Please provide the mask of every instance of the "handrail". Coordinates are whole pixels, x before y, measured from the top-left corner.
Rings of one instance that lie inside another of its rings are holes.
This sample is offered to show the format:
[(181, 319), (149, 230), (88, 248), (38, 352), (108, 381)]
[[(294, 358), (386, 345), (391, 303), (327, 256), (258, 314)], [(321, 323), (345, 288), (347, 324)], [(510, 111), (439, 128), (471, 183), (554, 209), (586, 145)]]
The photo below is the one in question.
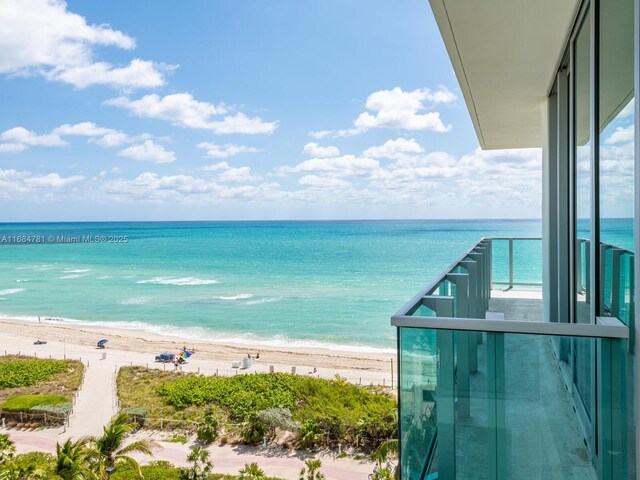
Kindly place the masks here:
[(392, 326), (398, 327), (443, 330), (529, 334), (555, 336), (563, 336), (597, 338), (624, 339), (629, 339), (629, 328), (618, 319), (613, 317), (597, 317), (597, 324), (587, 324), (556, 322), (512, 320), (502, 320), (471, 318), (440, 317), (402, 316), (393, 316), (391, 320)]
[(437, 278), (417, 293), (412, 299), (407, 302), (398, 310), (394, 316), (412, 315), (420, 307), (422, 298), (426, 295), (431, 294), (452, 270), (453, 270), (476, 248), (484, 241), (487, 239), (484, 237), (477, 242), (467, 251), (456, 260), (446, 269), (436, 277)]

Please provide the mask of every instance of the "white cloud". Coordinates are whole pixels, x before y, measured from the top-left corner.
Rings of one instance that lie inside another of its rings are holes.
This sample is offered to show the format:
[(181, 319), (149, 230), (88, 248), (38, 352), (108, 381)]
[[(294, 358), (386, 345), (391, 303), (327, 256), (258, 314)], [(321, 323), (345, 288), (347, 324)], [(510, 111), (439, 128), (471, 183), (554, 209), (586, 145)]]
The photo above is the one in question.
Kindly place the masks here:
[[(64, 136), (79, 136), (92, 137), (91, 141), (104, 148), (108, 148), (120, 146), (127, 143), (132, 143), (136, 141), (140, 141), (149, 139), (150, 135), (146, 134), (131, 136), (123, 132), (110, 128), (98, 126), (93, 122), (86, 121), (75, 124), (64, 124), (54, 129), (51, 133)], [(96, 141), (95, 137), (100, 137)]]
[(339, 156), (340, 153), (338, 147), (332, 146), (322, 147), (316, 143), (312, 142), (306, 144), (303, 149), (303, 153), (304, 153), (313, 157), (321, 158), (334, 157)]
[(244, 153), (256, 153), (260, 151), (257, 148), (230, 144), (220, 145), (208, 142), (204, 142), (197, 145), (199, 148), (207, 150), (206, 155), (213, 158), (227, 158)]
[(180, 201), (197, 202), (204, 202), (208, 204), (213, 201), (226, 200), (241, 200), (250, 201), (254, 199), (263, 199), (271, 197), (280, 185), (276, 183), (266, 183), (258, 185), (243, 185), (231, 187), (213, 181), (186, 175), (173, 175), (163, 176), (150, 172), (146, 172), (132, 179), (118, 179), (109, 181), (101, 186), (101, 190), (116, 199), (121, 201), (138, 200), (154, 202), (176, 202)]
[(348, 188), (352, 186), (351, 182), (341, 179), (330, 177), (322, 177), (314, 175), (305, 175), (298, 180), (298, 183), (303, 186), (318, 188)]
[(90, 85), (103, 84), (124, 88), (156, 87), (164, 84), (164, 74), (174, 68), (135, 58), (125, 67), (116, 67), (104, 62), (94, 62), (93, 49), (99, 46), (110, 46), (128, 50), (135, 48), (135, 39), (107, 25), (89, 25), (84, 17), (68, 11), (66, 3), (61, 0), (3, 0), (0, 18), (0, 72), (11, 74), (40, 74), (49, 79), (69, 83), (79, 88), (84, 88)]
[(50, 173), (45, 175), (38, 175), (27, 178), (24, 180), (26, 185), (36, 188), (60, 188), (83, 180), (84, 176), (77, 175), (66, 177), (62, 177), (57, 173)]
[(26, 145), (18, 143), (0, 143), (0, 153), (17, 153), (22, 151), (28, 148)]
[(373, 175), (380, 167), (379, 162), (373, 159), (359, 157), (352, 155), (345, 155), (340, 157), (328, 158), (321, 159), (317, 158), (304, 161), (299, 164), (292, 167), (286, 166), (280, 167), (276, 169), (276, 175), (282, 175), (292, 173), (321, 173), (332, 176), (339, 177), (365, 177)]
[(363, 153), (364, 157), (381, 158), (385, 158), (396, 159), (408, 155), (418, 154), (424, 152), (423, 148), (413, 139), (408, 140), (403, 138), (399, 138), (395, 140), (389, 140), (380, 146), (367, 148)]
[(204, 167), (203, 166), (203, 170), (208, 171), (212, 171), (227, 170), (231, 168), (233, 168), (226, 162), (220, 162), (215, 164)]
[(26, 148), (26, 146), (64, 146), (68, 143), (61, 139), (60, 136), (54, 133), (48, 134), (38, 135), (34, 132), (22, 127), (15, 127), (0, 134), (0, 140), (14, 146), (4, 147), (4, 148), (14, 152), (19, 151), (15, 145), (21, 145)]
[(225, 161), (203, 167), (203, 170), (209, 172), (220, 172), (216, 177), (218, 181), (225, 182), (252, 182), (260, 179), (260, 177), (252, 174), (250, 167), (246, 166), (235, 168)]
[(266, 122), (257, 117), (250, 118), (241, 112), (227, 115), (220, 119), (216, 119), (212, 117), (228, 114), (231, 110), (225, 104), (216, 105), (195, 100), (190, 93), (177, 93), (161, 97), (155, 94), (147, 95), (137, 100), (132, 100), (126, 97), (120, 97), (108, 100), (104, 104), (125, 108), (135, 115), (141, 117), (161, 119), (170, 121), (174, 125), (190, 128), (207, 129), (219, 134), (241, 133), (246, 134), (269, 134), (274, 132), (277, 127), (278, 122)]
[(115, 130), (109, 128), (101, 127), (92, 122), (86, 121), (75, 124), (64, 124), (53, 129), (52, 133), (59, 135), (82, 136), (86, 136), (90, 137), (95, 136), (102, 136), (115, 131)]
[(134, 58), (126, 67), (116, 67), (104, 62), (100, 62), (70, 67), (59, 67), (45, 74), (51, 80), (56, 80), (71, 84), (80, 89), (93, 85), (108, 85), (121, 88), (155, 88), (165, 84), (164, 74), (174, 71), (175, 67)]
[(380, 90), (369, 95), (365, 105), (368, 111), (361, 113), (353, 123), (354, 127), (336, 131), (333, 136), (346, 137), (357, 135), (374, 128), (385, 128), (414, 131), (420, 130), (425, 131), (446, 132), (452, 129), (452, 125), (445, 125), (440, 118), (440, 113), (436, 111), (422, 112), (428, 109), (432, 109), (435, 104), (450, 103), (457, 97), (444, 86), (440, 86), (436, 92), (426, 88), (410, 91), (403, 91), (399, 86), (389, 90)]
[(175, 161), (176, 157), (174, 152), (165, 150), (163, 146), (155, 143), (150, 140), (146, 140), (144, 143), (126, 148), (118, 152), (118, 156), (122, 156), (141, 161), (151, 161), (155, 163), (170, 163)]
[(132, 141), (130, 137), (126, 133), (114, 131), (106, 134), (97, 140), (96, 139), (95, 143), (104, 148), (110, 148), (120, 146), (124, 144)]
[(330, 130), (322, 130), (320, 131), (313, 131), (309, 132), (309, 135), (318, 140), (326, 137), (334, 133)]
[(59, 173), (38, 174), (34, 174), (28, 171), (20, 171), (13, 169), (0, 169), (0, 198), (15, 198), (16, 195), (24, 194), (28, 194), (36, 191), (46, 196), (65, 187), (75, 184), (83, 180), (84, 177), (77, 175), (66, 177), (62, 177)]
[(631, 142), (634, 140), (634, 125), (631, 125), (627, 127), (617, 127), (615, 130), (605, 141), (606, 144), (617, 144)]
[(250, 166), (243, 166), (245, 167), (231, 168), (227, 169), (221, 172), (217, 177), (218, 180), (222, 182), (248, 182), (255, 181), (260, 179), (260, 177), (252, 175)]

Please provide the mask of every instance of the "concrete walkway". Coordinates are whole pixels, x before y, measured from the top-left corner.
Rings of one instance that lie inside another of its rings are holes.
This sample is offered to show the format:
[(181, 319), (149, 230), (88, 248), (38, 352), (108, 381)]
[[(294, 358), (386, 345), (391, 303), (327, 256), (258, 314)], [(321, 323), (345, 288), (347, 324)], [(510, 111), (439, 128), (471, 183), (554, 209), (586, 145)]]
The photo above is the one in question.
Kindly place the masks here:
[(104, 427), (116, 413), (116, 397), (114, 379), (115, 363), (105, 360), (91, 361), (86, 369), (83, 384), (76, 397), (74, 408), (69, 420), (69, 427), (67, 427), (66, 435), (73, 438), (79, 438), (85, 436), (97, 436), (102, 434)]

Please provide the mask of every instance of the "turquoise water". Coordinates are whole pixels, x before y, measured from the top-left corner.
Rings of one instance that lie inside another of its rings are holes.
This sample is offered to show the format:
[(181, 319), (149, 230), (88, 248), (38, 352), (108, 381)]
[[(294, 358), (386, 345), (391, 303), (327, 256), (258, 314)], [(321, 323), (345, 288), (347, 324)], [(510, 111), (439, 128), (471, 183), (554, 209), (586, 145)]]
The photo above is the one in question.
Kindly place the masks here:
[[(161, 334), (203, 338), (215, 341), (294, 346), (323, 346), (336, 349), (372, 351), (395, 349), (395, 330), (389, 326), (389, 316), (483, 236), (540, 236), (540, 221), (348, 221), (340, 222), (180, 222), (0, 224), (0, 280), (0, 314), (27, 317), (39, 316), (150, 330)], [(10, 237), (22, 235), (60, 236), (127, 237), (128, 243), (10, 244)], [(540, 245), (528, 252), (516, 250), (516, 274), (540, 281)]]

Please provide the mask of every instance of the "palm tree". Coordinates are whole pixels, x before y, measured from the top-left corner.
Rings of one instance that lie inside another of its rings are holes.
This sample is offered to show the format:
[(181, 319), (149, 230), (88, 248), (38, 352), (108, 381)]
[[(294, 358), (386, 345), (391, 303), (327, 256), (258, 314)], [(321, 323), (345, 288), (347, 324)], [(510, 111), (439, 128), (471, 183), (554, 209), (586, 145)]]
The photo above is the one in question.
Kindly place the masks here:
[(389, 474), (389, 478), (398, 479), (400, 471), (397, 466), (394, 466), (389, 457), (398, 455), (398, 439), (393, 438), (386, 440), (379, 445), (378, 449), (373, 453), (372, 458), (376, 463), (373, 479), (379, 479), (377, 478), (385, 479)]
[(62, 445), (56, 444), (56, 453), (55, 476), (62, 480), (96, 480), (99, 478), (92, 470), (92, 452), (86, 447), (86, 440), (82, 439), (73, 442), (69, 439)]
[(100, 470), (107, 473), (113, 472), (118, 464), (129, 464), (135, 467), (139, 472), (139, 465), (129, 454), (136, 452), (142, 453), (148, 455), (152, 455), (151, 449), (156, 446), (155, 442), (147, 440), (140, 440), (133, 442), (126, 446), (122, 446), (128, 433), (135, 428), (136, 424), (131, 422), (127, 413), (121, 413), (112, 420), (108, 425), (103, 428), (103, 435), (99, 437), (90, 438), (90, 443), (96, 455)]
[(321, 461), (317, 459), (308, 459), (304, 462), (307, 468), (302, 468), (300, 472), (299, 480), (325, 480), (325, 476), (318, 471), (321, 466)]
[(14, 443), (10, 438), (8, 434), (0, 434), (0, 464), (10, 461), (15, 453), (16, 449)]
[(253, 463), (249, 464), (246, 464), (239, 472), (238, 480), (262, 480), (267, 478), (263, 470), (259, 468), (258, 463)]
[(210, 453), (207, 449), (203, 448), (199, 445), (195, 445), (186, 460), (192, 463), (191, 467), (180, 468), (180, 480), (206, 480), (213, 467), (213, 463), (209, 459)]

